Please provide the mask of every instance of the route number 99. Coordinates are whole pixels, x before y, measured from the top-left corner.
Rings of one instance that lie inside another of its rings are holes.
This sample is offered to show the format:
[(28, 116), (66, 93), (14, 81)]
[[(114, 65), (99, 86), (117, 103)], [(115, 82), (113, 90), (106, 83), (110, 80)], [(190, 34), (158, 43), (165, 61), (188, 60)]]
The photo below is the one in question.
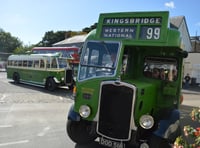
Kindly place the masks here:
[(146, 33), (146, 39), (154, 39), (158, 40), (160, 37), (160, 28), (158, 27), (154, 27), (156, 28), (147, 28)]

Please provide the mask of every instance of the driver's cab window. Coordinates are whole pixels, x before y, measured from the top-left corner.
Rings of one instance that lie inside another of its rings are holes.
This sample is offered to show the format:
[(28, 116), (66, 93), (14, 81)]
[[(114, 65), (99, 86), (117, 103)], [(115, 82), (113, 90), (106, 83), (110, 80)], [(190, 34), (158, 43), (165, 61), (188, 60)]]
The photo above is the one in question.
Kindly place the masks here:
[(117, 53), (118, 52), (114, 51), (110, 50), (112, 51), (106, 52), (103, 54), (102, 63), (105, 67), (114, 67), (116, 62)]
[(88, 67), (88, 75), (89, 77), (93, 77), (94, 76), (96, 72), (96, 68), (95, 65), (97, 65), (99, 60), (99, 50), (97, 50), (93, 49), (92, 51), (91, 49), (91, 55), (89, 56), (90, 58), (88, 60), (88, 64), (92, 66)]
[(170, 58), (152, 57), (146, 57), (144, 63), (144, 70), (143, 72), (145, 77), (151, 78), (154, 79), (163, 80), (172, 81), (176, 81), (177, 79), (177, 62), (175, 58)]
[(87, 42), (86, 46), (83, 49), (80, 63), (79, 80), (80, 80), (97, 77), (101, 77), (110, 76), (114, 75), (116, 68), (118, 52), (119, 52), (119, 43), (117, 42)]
[(91, 51), (91, 58), (89, 62), (90, 65), (94, 65), (98, 64), (99, 50), (95, 50), (95, 49)]

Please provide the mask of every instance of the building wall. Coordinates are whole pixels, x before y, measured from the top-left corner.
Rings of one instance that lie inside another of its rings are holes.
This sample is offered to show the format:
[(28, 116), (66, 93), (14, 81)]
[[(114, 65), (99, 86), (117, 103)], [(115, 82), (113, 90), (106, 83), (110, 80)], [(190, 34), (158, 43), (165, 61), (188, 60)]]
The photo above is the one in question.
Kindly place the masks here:
[(189, 53), (187, 58), (185, 59), (184, 64), (184, 77), (188, 72), (191, 77), (192, 78), (194, 79), (196, 83), (200, 84), (200, 59), (199, 61), (200, 57), (200, 53)]
[(188, 35), (188, 31), (187, 28), (186, 23), (184, 18), (183, 21), (180, 25), (179, 29), (178, 29), (181, 33), (182, 40), (184, 44), (184, 49), (189, 52), (193, 51), (192, 50), (192, 47), (189, 34)]
[(197, 37), (191, 37), (191, 41), (193, 50), (195, 52), (200, 52), (200, 36), (195, 36)]

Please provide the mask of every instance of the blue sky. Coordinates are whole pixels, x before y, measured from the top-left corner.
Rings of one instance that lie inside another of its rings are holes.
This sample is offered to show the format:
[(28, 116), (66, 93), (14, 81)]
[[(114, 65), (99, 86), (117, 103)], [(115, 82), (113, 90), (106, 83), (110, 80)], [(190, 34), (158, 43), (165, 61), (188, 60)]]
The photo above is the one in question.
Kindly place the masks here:
[(190, 36), (200, 35), (200, 16), (198, 13), (200, 2), (199, 0), (137, 0), (83, 0), (1, 0), (0, 7), (0, 28), (7, 32), (10, 32), (12, 36), (19, 38), (24, 44), (35, 44), (42, 40), (42, 38), (47, 31), (63, 31), (65, 30), (80, 31), (84, 28), (92, 25), (98, 21), (98, 17), (100, 13), (117, 12), (123, 12), (146, 11), (170, 11), (170, 17), (177, 16), (185, 16)]

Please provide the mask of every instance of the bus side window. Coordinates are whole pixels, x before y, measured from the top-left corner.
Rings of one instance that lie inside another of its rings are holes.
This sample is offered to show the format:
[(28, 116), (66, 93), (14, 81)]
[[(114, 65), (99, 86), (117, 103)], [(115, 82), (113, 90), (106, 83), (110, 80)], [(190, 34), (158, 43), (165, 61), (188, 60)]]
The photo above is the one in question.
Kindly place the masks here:
[(23, 67), (27, 67), (27, 61), (23, 61)]
[(44, 68), (44, 60), (41, 59), (40, 62), (40, 68)]
[(53, 60), (52, 58), (51, 68), (57, 68), (57, 63), (55, 57)]
[(28, 61), (28, 67), (32, 67), (33, 61)]
[(128, 74), (128, 69), (129, 71), (130, 62), (129, 64), (130, 60), (129, 50), (127, 47), (124, 51), (122, 61), (122, 74)]
[(14, 61), (14, 66), (18, 66), (18, 61)]
[(128, 55), (123, 54), (125, 55), (123, 55), (122, 64), (122, 72), (124, 75), (127, 71), (127, 65), (128, 59)]
[(22, 61), (20, 61), (22, 60), (18, 61), (18, 66), (20, 66), (21, 68), (22, 64)]
[(39, 67), (39, 60), (35, 60), (37, 61), (34, 61), (34, 67), (37, 68)]
[(46, 68), (50, 68), (50, 58), (47, 58), (46, 61)]
[(8, 62), (8, 66), (12, 66), (12, 61), (10, 59)]
[(11, 66), (11, 61), (9, 59), (7, 62), (8, 67), (9, 66)]

